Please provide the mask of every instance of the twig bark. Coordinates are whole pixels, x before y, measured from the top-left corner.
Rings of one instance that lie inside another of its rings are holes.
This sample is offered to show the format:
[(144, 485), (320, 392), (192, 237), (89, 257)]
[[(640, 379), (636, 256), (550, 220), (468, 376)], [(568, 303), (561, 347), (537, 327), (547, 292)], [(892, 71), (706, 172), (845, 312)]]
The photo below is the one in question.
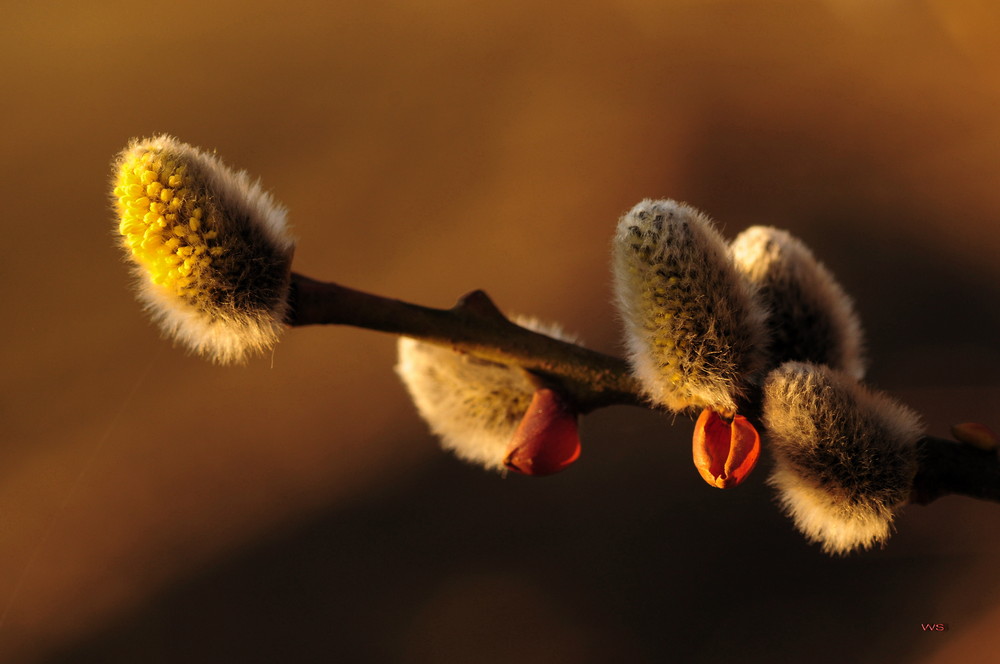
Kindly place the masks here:
[(958, 443), (945, 439), (928, 436), (918, 441), (918, 457), (919, 469), (914, 482), (914, 489), (911, 502), (925, 505), (940, 497), (951, 494), (959, 494), (975, 498), (1000, 502), (1000, 467), (997, 450), (987, 451), (971, 445)]
[[(632, 376), (624, 360), (552, 338), (521, 327), (507, 319), (483, 291), (473, 291), (464, 296), (450, 309), (435, 309), (363, 292), (333, 283), (324, 283), (293, 273), (288, 323), (293, 326), (324, 324), (346, 325), (407, 336), (472, 354), (482, 359), (521, 367), (558, 386), (583, 414), (612, 404), (657, 408), (643, 397), (640, 385)], [(944, 495), (957, 494), (1000, 503), (1000, 458), (995, 450), (990, 452), (949, 440), (928, 436), (917, 442), (919, 468), (914, 483), (912, 501), (923, 506)], [(752, 409), (760, 404), (747, 404)]]
[(491, 361), (522, 367), (556, 384), (575, 404), (581, 413), (612, 405), (646, 405), (638, 382), (630, 375), (627, 364), (623, 360), (537, 333), (517, 325), (506, 318), (483, 291), (473, 291), (465, 295), (450, 309), (435, 309), (358, 291), (338, 284), (321, 282), (293, 273), (289, 324), (295, 326), (318, 324), (342, 324), (401, 335), (441, 345)]

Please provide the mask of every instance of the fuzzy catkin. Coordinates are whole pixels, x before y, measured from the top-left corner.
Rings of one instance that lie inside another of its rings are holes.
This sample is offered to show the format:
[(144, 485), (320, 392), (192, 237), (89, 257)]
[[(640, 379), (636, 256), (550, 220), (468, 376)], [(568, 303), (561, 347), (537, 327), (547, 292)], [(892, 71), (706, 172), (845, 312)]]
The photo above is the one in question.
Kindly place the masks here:
[(708, 217), (689, 206), (674, 200), (644, 200), (620, 219), (613, 243), (613, 268), (616, 302), (624, 322), (628, 355), (633, 370), (651, 401), (677, 411), (709, 407), (721, 412), (734, 413), (750, 382), (765, 365), (766, 313), (756, 302), (753, 288), (731, 261), (728, 248)]
[(862, 328), (851, 301), (829, 271), (814, 256), (808, 247), (785, 231), (769, 227), (755, 226), (745, 230), (732, 241), (731, 248), (734, 262), (757, 288), (758, 298), (768, 310), (770, 366), (776, 367), (788, 361), (797, 361), (824, 364), (860, 379), (864, 374)]
[[(398, 361), (396, 370), (411, 396), (418, 411), (445, 448), (463, 460), (478, 464), (490, 470), (504, 471), (504, 460), (513, 436), (528, 409), (537, 386), (526, 372), (520, 368), (488, 361), (438, 345), (401, 337), (398, 343)], [(513, 317), (514, 322), (529, 329), (568, 342), (577, 341), (555, 325), (548, 325), (527, 317)]]
[(776, 464), (768, 483), (777, 489), (781, 506), (808, 539), (820, 543), (826, 553), (841, 554), (883, 543), (889, 536), (895, 511), (908, 501), (917, 467), (915, 445), (924, 432), (919, 416), (886, 395), (865, 388), (848, 375), (821, 365), (789, 362), (769, 374), (764, 384), (763, 419)]
[(245, 173), (231, 170), (215, 156), (163, 134), (150, 139), (134, 140), (115, 160), (113, 182), (113, 206), (117, 212), (120, 243), (132, 263), (141, 302), (164, 333), (198, 353), (221, 364), (240, 362), (273, 346), (284, 329), (294, 243), (286, 229), (285, 210)]

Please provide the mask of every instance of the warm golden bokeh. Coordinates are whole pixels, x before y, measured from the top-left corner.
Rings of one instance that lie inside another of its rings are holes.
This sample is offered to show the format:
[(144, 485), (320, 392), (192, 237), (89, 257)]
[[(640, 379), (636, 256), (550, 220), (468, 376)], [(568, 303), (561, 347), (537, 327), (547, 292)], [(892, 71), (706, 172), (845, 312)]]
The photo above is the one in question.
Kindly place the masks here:
[[(886, 550), (832, 560), (808, 545), (778, 512), (763, 481), (771, 464), (767, 449), (755, 474), (733, 492), (707, 488), (690, 465), (691, 422), (624, 408), (596, 412), (582, 420), (583, 454), (573, 467), (552, 478), (499, 478), (440, 453), (393, 372), (395, 342), (385, 335), (349, 329), (291, 329), (270, 356), (233, 369), (209, 365), (162, 341), (133, 298), (108, 199), (112, 157), (134, 137), (170, 133), (256, 175), (291, 212), (297, 271), (433, 306), (447, 306), (469, 289), (484, 288), (504, 309), (561, 322), (598, 350), (621, 353), (610, 287), (610, 243), (618, 216), (646, 197), (674, 197), (711, 213), (728, 239), (752, 224), (775, 224), (805, 241), (853, 296), (867, 333), (871, 381), (923, 414), (931, 431), (943, 435), (955, 421), (981, 420), (997, 430), (1000, 377), (1000, 10), (987, 1), (605, 0), (589, 3), (411, 1), (297, 2), (56, 3), (46, 0), (7, 6), (3, 26), (2, 187), (5, 238), (0, 461), (0, 660), (15, 662), (383, 661), (388, 662), (713, 662), (727, 645), (739, 646), (741, 661), (964, 662), (1000, 646), (998, 507), (956, 497), (904, 512)], [(949, 623), (948, 632), (923, 633), (920, 623)]]

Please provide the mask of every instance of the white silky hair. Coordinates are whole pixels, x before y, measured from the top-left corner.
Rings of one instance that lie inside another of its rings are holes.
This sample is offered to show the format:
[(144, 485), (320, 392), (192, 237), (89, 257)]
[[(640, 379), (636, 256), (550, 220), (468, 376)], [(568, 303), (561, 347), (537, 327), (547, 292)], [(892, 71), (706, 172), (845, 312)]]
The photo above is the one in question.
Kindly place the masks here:
[(139, 279), (137, 297), (152, 320), (164, 334), (192, 352), (221, 365), (241, 364), (273, 347), (278, 341), (285, 328), (283, 321), (288, 305), (277, 303), (267, 311), (258, 311), (245, 313), (219, 310), (215, 311), (193, 308), (173, 294), (147, 280)]
[(767, 441), (776, 461), (768, 483), (777, 490), (779, 503), (807, 539), (820, 543), (827, 554), (842, 554), (884, 543), (889, 538), (894, 515), (908, 501), (917, 467), (915, 444), (925, 431), (918, 414), (888, 396), (865, 387), (848, 374), (820, 365), (790, 362), (769, 373), (764, 385), (763, 416)]
[(824, 364), (859, 379), (863, 377), (865, 369), (862, 327), (851, 300), (827, 268), (815, 258), (811, 250), (802, 242), (784, 230), (763, 226), (753, 226), (740, 233), (731, 244), (732, 255), (736, 264), (756, 287), (759, 300), (769, 310), (768, 325), (770, 334), (769, 363), (774, 368), (788, 361), (797, 361)]
[(164, 333), (192, 351), (220, 364), (240, 363), (273, 347), (283, 333), (289, 304), (290, 268), (295, 243), (287, 228), (285, 208), (244, 171), (231, 170), (216, 156), (164, 134), (146, 140), (134, 140), (118, 157), (115, 170), (134, 155), (147, 151), (159, 151), (166, 157), (186, 164), (195, 181), (192, 186), (207, 212), (206, 224), (218, 233), (218, 244), (227, 250), (210, 267), (210, 280), (205, 289), (212, 295), (212, 307), (190, 300), (154, 283), (140, 265), (134, 265), (138, 297), (152, 319)]
[(650, 400), (675, 411), (711, 407), (721, 412), (732, 412), (754, 378), (765, 367), (766, 311), (756, 302), (754, 288), (732, 262), (728, 246), (709, 217), (690, 206), (671, 200), (643, 200), (620, 219), (613, 242), (612, 263), (616, 304), (624, 324), (627, 353), (632, 369)]
[[(463, 460), (480, 465), (490, 470), (505, 471), (504, 460), (513, 435), (528, 409), (537, 386), (526, 371), (518, 367), (488, 361), (441, 346), (405, 337), (399, 337), (396, 371), (407, 389), (419, 413), (440, 440), (442, 446)], [(521, 326), (563, 341), (576, 342), (575, 338), (565, 333), (558, 325), (542, 323), (531, 317), (515, 316), (511, 319)]]

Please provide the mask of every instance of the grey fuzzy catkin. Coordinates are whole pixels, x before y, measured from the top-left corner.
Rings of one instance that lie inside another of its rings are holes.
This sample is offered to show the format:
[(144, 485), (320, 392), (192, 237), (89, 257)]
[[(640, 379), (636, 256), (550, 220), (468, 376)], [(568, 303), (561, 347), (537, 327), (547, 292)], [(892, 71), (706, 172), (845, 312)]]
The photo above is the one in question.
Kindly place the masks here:
[(613, 243), (613, 271), (616, 302), (624, 323), (628, 357), (633, 370), (651, 401), (677, 411), (709, 407), (721, 412), (735, 412), (737, 401), (745, 395), (750, 383), (764, 367), (767, 336), (764, 311), (754, 298), (754, 288), (732, 263), (728, 247), (707, 216), (691, 207), (674, 200), (644, 200), (620, 219)]
[(820, 543), (826, 553), (841, 554), (882, 543), (889, 537), (896, 510), (908, 501), (917, 467), (915, 445), (924, 431), (919, 415), (885, 395), (862, 386), (850, 376), (821, 365), (790, 362), (771, 372), (764, 383), (762, 420), (766, 428), (766, 438), (777, 462), (768, 483), (778, 490), (780, 504), (806, 538)]
[[(418, 411), (445, 448), (463, 460), (478, 464), (490, 470), (504, 471), (504, 460), (513, 436), (528, 409), (537, 386), (528, 373), (520, 368), (484, 360), (437, 345), (401, 336), (398, 343), (398, 359), (396, 370), (411, 396)], [(514, 322), (529, 329), (568, 342), (577, 341), (556, 325), (541, 323), (530, 317), (513, 317)]]
[(759, 300), (768, 309), (769, 349), (769, 365), (776, 367), (788, 361), (796, 361), (825, 364), (859, 379), (863, 377), (865, 368), (862, 356), (863, 338), (861, 326), (852, 302), (831, 274), (814, 256), (808, 247), (785, 231), (765, 226), (754, 226), (745, 230), (734, 239), (731, 246), (734, 261), (756, 287)]

